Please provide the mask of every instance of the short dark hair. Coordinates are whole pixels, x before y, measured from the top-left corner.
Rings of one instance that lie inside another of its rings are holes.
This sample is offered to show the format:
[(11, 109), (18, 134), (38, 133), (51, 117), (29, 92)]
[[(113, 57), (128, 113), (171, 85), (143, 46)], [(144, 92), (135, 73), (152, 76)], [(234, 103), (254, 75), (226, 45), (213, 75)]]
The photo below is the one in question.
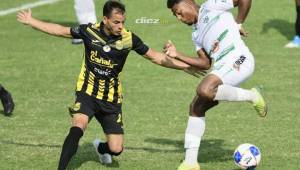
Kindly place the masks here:
[(183, 0), (168, 0), (167, 3), (167, 7), (171, 9), (171, 8), (175, 7), (173, 6), (175, 5), (182, 1)]
[(124, 14), (126, 12), (125, 9), (125, 5), (123, 4), (118, 0), (109, 0), (104, 4), (103, 9), (103, 16), (105, 16), (109, 18), (110, 17), (113, 10), (116, 9), (119, 13)]

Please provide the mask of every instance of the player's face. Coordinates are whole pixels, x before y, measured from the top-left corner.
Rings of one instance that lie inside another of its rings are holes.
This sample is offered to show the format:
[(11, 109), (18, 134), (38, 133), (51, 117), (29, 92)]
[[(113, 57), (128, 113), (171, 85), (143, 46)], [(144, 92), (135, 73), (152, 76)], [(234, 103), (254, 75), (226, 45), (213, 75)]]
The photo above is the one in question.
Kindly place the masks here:
[(197, 8), (196, 8), (194, 3), (191, 1), (184, 0), (173, 6), (173, 8), (171, 9), (174, 15), (179, 20), (183, 23), (188, 24), (186, 25), (191, 25), (197, 22), (197, 17), (198, 13), (197, 12)]
[(117, 11), (118, 10), (113, 10), (109, 18), (104, 16), (103, 23), (104, 21), (105, 27), (109, 33), (109, 34), (116, 35), (121, 35), (122, 30), (124, 27), (126, 17), (125, 14), (123, 14)]

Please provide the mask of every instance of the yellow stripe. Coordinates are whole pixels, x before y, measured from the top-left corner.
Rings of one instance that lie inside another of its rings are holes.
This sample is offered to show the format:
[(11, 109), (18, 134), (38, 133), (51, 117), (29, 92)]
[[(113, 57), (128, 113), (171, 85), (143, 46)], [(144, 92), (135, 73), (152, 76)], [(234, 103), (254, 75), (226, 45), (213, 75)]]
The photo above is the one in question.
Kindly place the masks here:
[(93, 91), (94, 84), (94, 80), (95, 76), (92, 72), (89, 72), (88, 84), (86, 92), (88, 95), (91, 95)]
[(122, 85), (120, 80), (118, 80), (118, 103), (122, 103), (122, 99), (123, 101), (122, 96)]
[(114, 82), (115, 84), (113, 77), (110, 81), (109, 86), (109, 90), (108, 97), (107, 101), (112, 102), (113, 102), (114, 92)]
[(84, 80), (85, 74), (84, 74), (86, 70), (85, 63), (85, 59), (83, 59), (83, 60), (80, 73), (78, 78), (76, 87), (76, 91), (81, 91), (82, 89), (83, 83), (84, 85)]
[(105, 40), (104, 40), (99, 36), (92, 30), (89, 28), (87, 28), (87, 31), (91, 34), (98, 40), (103, 44), (106, 44)]
[(103, 99), (104, 92), (105, 86), (105, 80), (99, 80), (99, 85), (97, 94), (96, 98), (101, 99)]
[(130, 31), (126, 31), (126, 29), (123, 29), (122, 32), (122, 43), (124, 48), (131, 48), (132, 46), (132, 33)]
[(91, 27), (95, 29), (99, 30), (101, 24), (100, 23), (96, 23), (91, 26)]

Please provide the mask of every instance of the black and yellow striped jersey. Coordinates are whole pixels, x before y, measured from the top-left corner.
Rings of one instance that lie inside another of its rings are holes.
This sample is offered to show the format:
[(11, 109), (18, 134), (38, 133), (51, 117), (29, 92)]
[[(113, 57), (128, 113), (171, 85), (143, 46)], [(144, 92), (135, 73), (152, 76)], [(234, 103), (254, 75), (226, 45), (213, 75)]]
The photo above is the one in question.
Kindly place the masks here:
[(113, 103), (122, 103), (122, 88), (119, 76), (125, 63), (127, 57), (130, 51), (131, 50), (135, 50), (138, 54), (143, 55), (147, 52), (149, 48), (143, 42), (140, 38), (133, 33), (124, 29), (123, 28), (122, 32), (120, 36), (115, 36), (107, 35), (104, 31), (104, 26), (102, 22), (97, 24), (86, 24), (77, 26), (71, 28), (71, 34), (73, 38), (79, 38), (83, 40), (85, 48), (84, 58), (79, 76), (76, 87), (76, 91), (84, 92), (89, 95), (101, 100), (107, 101)]

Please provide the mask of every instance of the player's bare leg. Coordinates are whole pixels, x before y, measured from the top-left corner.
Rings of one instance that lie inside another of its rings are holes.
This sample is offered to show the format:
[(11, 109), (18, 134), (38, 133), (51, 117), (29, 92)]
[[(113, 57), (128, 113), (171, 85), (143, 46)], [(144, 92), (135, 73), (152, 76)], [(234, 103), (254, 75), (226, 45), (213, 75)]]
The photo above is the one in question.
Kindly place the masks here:
[(87, 115), (78, 113), (76, 114), (74, 114), (72, 118), (72, 126), (70, 129), (69, 133), (65, 139), (62, 149), (60, 158), (59, 163), (58, 169), (61, 170), (65, 170), (67, 167), (69, 162), (73, 155), (75, 155), (76, 151), (77, 151), (78, 145), (80, 139), (83, 135), (86, 128), (88, 124), (89, 119)]
[(200, 145), (201, 139), (204, 133), (205, 129), (205, 115), (206, 111), (218, 104), (218, 101), (214, 101), (213, 99), (216, 93), (216, 90), (219, 84), (222, 84), (222, 81), (219, 81), (219, 79), (215, 79), (214, 77), (208, 76), (200, 83), (197, 89), (197, 94), (194, 98), (190, 106), (190, 113), (185, 134), (185, 150), (186, 148), (185, 158), (184, 162), (179, 166), (178, 170), (183, 170), (187, 169), (200, 170), (200, 166), (197, 159), (198, 157), (198, 152)]
[(200, 167), (197, 160), (198, 156), (198, 152), (200, 145), (201, 140), (205, 130), (205, 113), (210, 109), (218, 104), (218, 101), (249, 101), (251, 102), (257, 100), (258, 94), (252, 90), (247, 90), (232, 86), (228, 85), (224, 85), (221, 79), (217, 76), (213, 74), (210, 74), (203, 79), (199, 85), (197, 89), (197, 94), (190, 106), (190, 115), (187, 126), (185, 134), (185, 146), (186, 152), (184, 161), (178, 169), (193, 169), (197, 170), (201, 168)]

